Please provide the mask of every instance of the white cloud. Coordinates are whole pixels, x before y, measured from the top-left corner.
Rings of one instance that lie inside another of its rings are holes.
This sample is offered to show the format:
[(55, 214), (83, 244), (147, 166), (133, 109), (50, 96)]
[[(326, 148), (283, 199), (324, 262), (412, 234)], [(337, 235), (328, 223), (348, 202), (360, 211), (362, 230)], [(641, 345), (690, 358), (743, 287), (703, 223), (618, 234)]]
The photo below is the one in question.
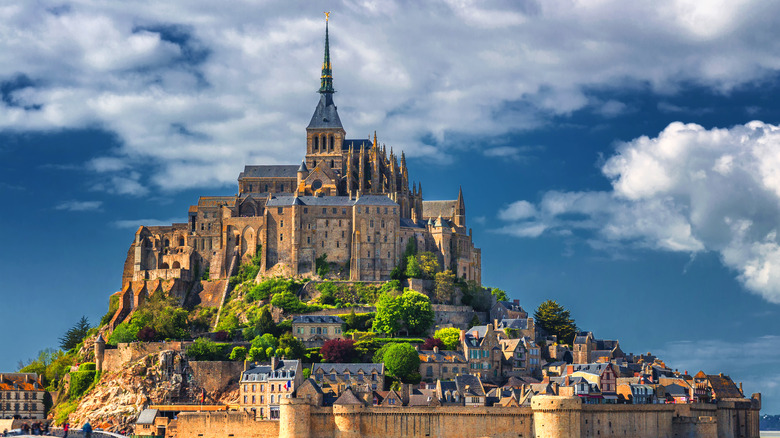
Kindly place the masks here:
[(100, 210), (102, 205), (102, 201), (81, 201), (71, 200), (62, 202), (55, 207), (56, 210), (74, 211), (93, 211)]
[[(773, 40), (757, 41), (755, 35), (773, 35), (780, 4), (755, 0), (710, 3), (688, 0), (571, 2), (567, 0), (478, 2), (467, 0), (407, 3), (344, 0), (332, 6), (331, 43), (338, 108), (350, 137), (361, 138), (377, 129), (382, 142), (413, 155), (446, 156), (454, 134), (483, 137), (536, 127), (552, 114), (565, 114), (588, 107), (608, 117), (628, 110), (618, 101), (594, 102), (585, 90), (648, 84), (654, 90), (671, 93), (682, 84), (692, 83), (722, 91), (768, 77), (780, 69), (780, 56)], [(21, 131), (100, 127), (115, 134), (122, 146), (106, 152), (86, 166), (99, 173), (155, 166), (130, 189), (124, 180), (102, 186), (117, 193), (138, 193), (153, 186), (176, 189), (198, 186), (232, 185), (241, 166), (247, 162), (296, 163), (302, 154), (304, 128), (315, 105), (324, 26), (319, 7), (303, 8), (297, 3), (275, 3), (252, 6), (202, 1), (140, 2), (129, 3), (83, 0), (64, 7), (59, 1), (43, 0), (0, 7), (0, 82), (17, 84), (0, 105), (0, 130)], [(510, 149), (496, 150), (493, 156), (516, 156)]]
[(566, 232), (579, 231), (590, 234), (589, 240), (594, 247), (609, 247), (613, 244), (626, 244), (661, 250), (684, 252), (717, 251), (725, 265), (734, 270), (746, 288), (774, 303), (780, 303), (780, 242), (778, 235), (780, 216), (780, 127), (757, 121), (727, 129), (708, 129), (692, 124), (672, 123), (655, 138), (641, 137), (618, 146), (616, 153), (603, 164), (602, 172), (612, 182), (613, 190), (608, 192), (546, 192), (537, 206), (520, 199), (499, 211), (499, 217), (509, 223), (497, 231), (521, 237), (536, 237), (546, 232)]

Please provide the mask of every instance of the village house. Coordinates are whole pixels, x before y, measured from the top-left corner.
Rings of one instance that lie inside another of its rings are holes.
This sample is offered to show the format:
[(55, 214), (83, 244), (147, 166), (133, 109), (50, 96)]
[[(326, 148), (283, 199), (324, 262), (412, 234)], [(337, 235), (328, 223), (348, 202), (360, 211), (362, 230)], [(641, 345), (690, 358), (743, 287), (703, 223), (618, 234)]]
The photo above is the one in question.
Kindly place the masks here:
[(468, 373), (468, 362), (463, 354), (457, 351), (443, 350), (439, 350), (437, 346), (432, 350), (420, 350), (418, 353), (420, 360), (420, 365), (419, 372), (423, 380), (427, 382), (434, 382), (440, 379), (448, 380), (452, 379), (458, 375)]
[(485, 406), (487, 401), (487, 396), (483, 385), (481, 381), (477, 376), (467, 374), (458, 376), (453, 381), (446, 381), (438, 380), (436, 386), (435, 392), (442, 406)]
[(370, 394), (374, 391), (379, 390), (383, 390), (385, 375), (384, 363), (350, 363), (346, 364), (340, 363), (316, 363), (312, 365), (311, 376), (320, 387), (325, 394), (331, 393), (337, 397), (341, 396), (347, 388), (351, 388), (353, 393), (366, 393)]
[(525, 320), (528, 318), (528, 314), (520, 305), (519, 300), (516, 299), (512, 301), (497, 301), (491, 308), (489, 312), (490, 320), (517, 319), (521, 319)]
[(44, 398), (45, 392), (39, 375), (35, 373), (0, 373), (0, 419), (44, 419)]
[(602, 394), (602, 399), (604, 403), (616, 403), (618, 399), (617, 394), (617, 373), (612, 363), (593, 363), (589, 364), (575, 364), (567, 365), (565, 376), (576, 377), (582, 377), (589, 382), (596, 385)]
[(574, 348), (573, 355), (574, 363), (580, 364), (584, 364), (597, 362), (601, 358), (605, 357), (609, 360), (625, 356), (620, 348), (618, 340), (605, 340), (595, 339), (593, 333), (588, 331), (577, 333), (574, 340)]
[(464, 355), (468, 361), (469, 373), (474, 375), (483, 380), (496, 380), (503, 376), (502, 367), (504, 356), (501, 345), (499, 341), (500, 337), (494, 329), (494, 324), (488, 324), (483, 326), (477, 326), (473, 327), (467, 331), (461, 329), (460, 336), (460, 342)]
[(254, 412), (257, 419), (279, 419), (279, 406), (283, 398), (290, 398), (303, 380), (302, 366), (300, 360), (282, 360), (272, 357), (270, 364), (262, 365), (253, 365), (242, 373), (239, 387), (240, 391), (239, 404), (242, 408)]
[(292, 318), (292, 332), (297, 339), (301, 341), (309, 348), (316, 347), (321, 347), (326, 340), (343, 338), (342, 331), (342, 326), (344, 322), (340, 317), (332, 315), (294, 315)]
[(656, 404), (657, 400), (655, 396), (655, 389), (652, 385), (644, 384), (622, 383), (618, 383), (617, 387), (617, 391), (620, 401), (629, 404)]

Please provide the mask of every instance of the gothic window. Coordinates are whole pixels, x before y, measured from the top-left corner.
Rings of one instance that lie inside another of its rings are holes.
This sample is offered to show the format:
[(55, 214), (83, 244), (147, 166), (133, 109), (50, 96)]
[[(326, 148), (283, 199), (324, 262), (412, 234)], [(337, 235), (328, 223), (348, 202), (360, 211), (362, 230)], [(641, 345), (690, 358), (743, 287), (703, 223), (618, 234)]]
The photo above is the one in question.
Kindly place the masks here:
[(334, 136), (332, 135), (330, 135), (329, 140), (329, 150), (332, 151), (334, 147)]
[(318, 136), (314, 136), (313, 139), (313, 149), (315, 152), (318, 151), (319, 147), (319, 138)]

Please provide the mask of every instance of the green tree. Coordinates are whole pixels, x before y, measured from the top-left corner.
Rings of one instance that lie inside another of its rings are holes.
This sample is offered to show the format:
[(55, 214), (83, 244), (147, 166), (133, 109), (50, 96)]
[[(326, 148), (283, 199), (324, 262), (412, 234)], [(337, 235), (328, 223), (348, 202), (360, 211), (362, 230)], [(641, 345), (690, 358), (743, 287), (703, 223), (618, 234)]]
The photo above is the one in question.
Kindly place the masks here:
[(288, 313), (303, 313), (309, 310), (309, 306), (301, 302), (299, 298), (293, 293), (289, 291), (285, 291), (285, 292), (274, 295), (271, 301), (272, 305), (281, 309)]
[(405, 274), (406, 277), (413, 278), (423, 278), (423, 272), (420, 267), (418, 259), (415, 255), (410, 255), (407, 259)]
[(470, 323), (470, 327), (472, 327), (477, 326), (481, 324), (481, 322), (477, 314), (475, 313)]
[(68, 351), (76, 347), (84, 338), (91, 327), (86, 316), (82, 316), (76, 324), (66, 331), (66, 332), (63, 336), (59, 338), (60, 346), (64, 351)]
[(570, 311), (566, 309), (554, 300), (547, 300), (539, 305), (534, 314), (536, 326), (544, 330), (550, 335), (556, 335), (560, 343), (570, 344), (573, 342), (577, 329), (574, 319), (571, 318)]
[(435, 274), (434, 278), (435, 282), (435, 289), (434, 296), (439, 303), (450, 303), (454, 292), (454, 285), (456, 278), (452, 271), (448, 270)]
[(434, 338), (439, 339), (444, 343), (445, 349), (450, 350), (456, 350), (460, 344), (460, 331), (458, 328), (450, 327), (448, 328), (444, 328), (437, 330), (434, 335)]
[(386, 371), (389, 375), (397, 378), (406, 383), (419, 383), (420, 379), (419, 369), (420, 363), (419, 354), (410, 343), (393, 343), (384, 350), (383, 359)]
[(429, 298), (423, 294), (412, 290), (408, 290), (396, 299), (400, 307), (401, 317), (411, 333), (417, 335), (425, 333), (434, 323), (435, 317)]
[(328, 274), (330, 270), (329, 265), (327, 261), (327, 255), (328, 254), (324, 253), (320, 256), (315, 259), (315, 264), (317, 275), (321, 277), (321, 278), (325, 278)]
[(227, 348), (231, 344), (226, 344), (216, 343), (206, 338), (197, 338), (187, 349), (187, 355), (191, 360), (202, 361), (209, 361), (224, 360), (227, 355)]
[(402, 319), (400, 306), (394, 294), (386, 292), (382, 294), (376, 304), (377, 309), (372, 326), (373, 331), (393, 335), (400, 329)]
[(234, 347), (230, 354), (229, 359), (233, 361), (244, 361), (247, 355), (247, 349), (244, 347), (239, 347)]
[(280, 352), (286, 359), (303, 359), (307, 352), (305, 347), (301, 341), (296, 338), (290, 333), (286, 333), (279, 338), (279, 346), (276, 352)]
[(496, 301), (508, 301), (508, 297), (506, 292), (504, 290), (497, 288), (489, 288), (491, 294), (495, 297)]
[(430, 252), (422, 252), (416, 256), (419, 267), (423, 278), (430, 279), (434, 278), (435, 275), (440, 269), (438, 258), (434, 253)]

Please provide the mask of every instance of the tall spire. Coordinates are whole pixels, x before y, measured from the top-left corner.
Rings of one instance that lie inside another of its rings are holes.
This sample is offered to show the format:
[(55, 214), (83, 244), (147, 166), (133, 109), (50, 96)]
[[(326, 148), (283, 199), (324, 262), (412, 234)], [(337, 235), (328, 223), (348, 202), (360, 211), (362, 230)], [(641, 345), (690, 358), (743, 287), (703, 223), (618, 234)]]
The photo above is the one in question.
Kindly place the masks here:
[(332, 93), (334, 92), (332, 80), (332, 69), (329, 52), (328, 20), (330, 12), (325, 12), (326, 20), (326, 30), (325, 43), (324, 58), (321, 76), (321, 88), (319, 89), (319, 93)]

